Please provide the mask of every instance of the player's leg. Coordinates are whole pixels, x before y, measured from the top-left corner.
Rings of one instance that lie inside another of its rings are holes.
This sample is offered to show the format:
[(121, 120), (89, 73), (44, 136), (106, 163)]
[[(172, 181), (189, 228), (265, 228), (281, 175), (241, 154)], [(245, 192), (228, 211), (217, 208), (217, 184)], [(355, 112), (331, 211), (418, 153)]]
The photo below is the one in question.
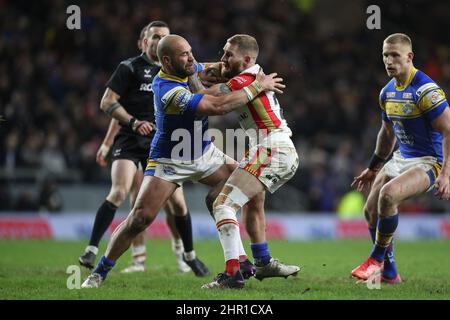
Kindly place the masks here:
[(191, 268), (184, 262), (183, 257), (184, 249), (183, 242), (179, 233), (178, 232), (175, 221), (175, 216), (171, 214), (168, 214), (166, 210), (166, 223), (169, 229), (171, 236), (171, 247), (172, 251), (175, 255), (177, 263), (178, 270), (183, 273), (191, 271)]
[[(383, 168), (378, 174), (373, 184), (364, 207), (364, 212), (366, 220), (368, 224), (368, 228), (373, 245), (374, 244), (378, 219), (378, 200), (381, 188), (388, 182), (392, 179), (387, 175), (385, 168)], [(384, 262), (384, 267), (383, 271), (382, 280), (389, 283), (393, 282), (398, 283), (401, 281), (397, 271), (394, 254), (394, 241), (392, 240), (386, 251)]]
[(185, 273), (191, 271), (191, 268), (184, 262), (183, 257), (184, 251), (184, 247), (182, 239), (177, 229), (175, 221), (175, 216), (166, 213), (166, 223), (169, 229), (171, 236), (171, 248), (176, 258), (177, 265), (179, 272)]
[(383, 264), (387, 249), (391, 242), (398, 224), (398, 205), (407, 199), (421, 194), (427, 191), (433, 182), (425, 170), (419, 167), (413, 167), (390, 181), (383, 186), (380, 191), (378, 201), (378, 219), (375, 244), (369, 258), (364, 263), (354, 270), (352, 274), (360, 279), (365, 280), (383, 270)]
[(79, 259), (79, 263), (84, 266), (89, 268), (93, 268), (98, 250), (98, 246), (101, 239), (111, 223), (119, 206), (121, 205), (126, 198), (129, 192), (137, 169), (135, 164), (133, 161), (124, 159), (118, 159), (112, 162), (111, 175), (112, 185), (109, 193), (105, 200), (99, 208), (96, 215), (88, 246), (86, 248), (84, 252)]
[(197, 258), (194, 248), (193, 241), (191, 217), (186, 204), (182, 187), (179, 187), (168, 200), (164, 208), (168, 216), (173, 216), (175, 221), (176, 228), (181, 238), (184, 251), (182, 257), (183, 260), (192, 270), (196, 276), (201, 277), (205, 276), (209, 274), (209, 270), (200, 259)]
[[(131, 264), (121, 271), (124, 273), (143, 272), (146, 270), (145, 265), (146, 257), (145, 234), (144, 230), (133, 239), (131, 248), (132, 260)], [(144, 176), (143, 171), (139, 168), (136, 172), (130, 192), (130, 208), (133, 208)]]
[[(244, 278), (240, 271), (240, 260), (247, 261), (247, 255), (245, 252), (240, 235), (239, 226), (235, 212), (233, 212), (219, 221), (213, 212), (212, 214), (216, 222), (216, 225), (219, 232), (219, 236), (224, 252), (226, 263), (226, 271), (218, 276), (213, 283), (204, 285), (203, 288), (218, 287), (241, 288), (244, 286)], [(213, 209), (212, 203), (217, 197), (222, 187), (238, 165), (234, 160), (228, 158), (224, 165), (220, 166), (214, 173), (198, 181), (212, 187), (206, 199), (208, 209)]]
[(239, 190), (244, 193), (246, 197), (250, 199), (243, 208), (243, 221), (251, 240), (251, 247), (252, 253), (256, 267), (255, 277), (259, 280), (270, 277), (287, 277), (291, 275), (296, 275), (300, 269), (298, 266), (290, 265), (285, 265), (278, 260), (272, 258), (266, 238), (264, 205), (265, 195), (265, 187), (261, 181), (252, 174), (242, 168), (238, 168), (230, 177), (218, 198), (215, 204), (215, 210), (228, 203), (230, 208), (237, 207), (238, 203), (233, 200), (233, 194)]
[(143, 181), (135, 204), (128, 216), (115, 230), (112, 235), (105, 254), (100, 260), (95, 269), (82, 286), (84, 288), (98, 287), (106, 277), (108, 273), (113, 267), (118, 259), (130, 246), (132, 241), (138, 234), (146, 229), (155, 219), (159, 211), (176, 188), (176, 184), (151, 176), (145, 176)]

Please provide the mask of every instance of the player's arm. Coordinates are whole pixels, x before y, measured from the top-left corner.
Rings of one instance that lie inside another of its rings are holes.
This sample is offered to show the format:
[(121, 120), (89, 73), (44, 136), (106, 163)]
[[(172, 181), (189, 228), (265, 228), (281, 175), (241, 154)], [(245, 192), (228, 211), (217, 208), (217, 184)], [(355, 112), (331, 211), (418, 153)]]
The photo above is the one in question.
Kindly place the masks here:
[(377, 137), (375, 150), (374, 155), (382, 159), (382, 161), (375, 161), (372, 166), (370, 164), (368, 168), (376, 171), (379, 171), (382, 167), (393, 151), (395, 147), (396, 143), (396, 138), (392, 123), (392, 122), (383, 120), (382, 125), (378, 133)]
[(382, 120), (382, 124), (377, 136), (376, 143), (375, 151), (370, 161), (368, 168), (363, 171), (359, 176), (355, 177), (350, 187), (355, 187), (358, 191), (362, 192), (368, 189), (375, 178), (377, 174), (381, 169), (388, 158), (393, 151), (395, 147), (396, 143), (396, 138), (392, 123), (393, 122)]
[(284, 79), (277, 77), (276, 73), (265, 75), (260, 71), (255, 80), (249, 85), (242, 89), (219, 96), (209, 95), (211, 94), (205, 94), (198, 104), (196, 111), (197, 115), (222, 115), (230, 112), (256, 98), (261, 93), (265, 91), (273, 91), (277, 93), (283, 93), (282, 89), (286, 87), (281, 83)]
[(123, 125), (128, 126), (134, 131), (142, 135), (149, 135), (153, 130), (153, 124), (147, 121), (142, 121), (135, 118), (127, 112), (123, 106), (119, 103), (120, 95), (115, 92), (115, 91), (108, 87), (105, 92), (102, 98), (100, 106), (101, 110), (117, 121)]
[(106, 158), (110, 150), (114, 140), (114, 138), (119, 130), (120, 130), (120, 126), (117, 120), (115, 119), (111, 119), (107, 132), (102, 143), (97, 152), (96, 158), (96, 162), (101, 166), (106, 166)]
[(441, 133), (442, 137), (443, 137), (442, 141), (443, 163), (442, 168), (435, 182), (436, 190), (436, 194), (439, 198), (444, 200), (448, 200), (450, 196), (450, 131), (450, 109), (447, 107), (437, 118), (432, 121), (432, 125), (434, 129)]

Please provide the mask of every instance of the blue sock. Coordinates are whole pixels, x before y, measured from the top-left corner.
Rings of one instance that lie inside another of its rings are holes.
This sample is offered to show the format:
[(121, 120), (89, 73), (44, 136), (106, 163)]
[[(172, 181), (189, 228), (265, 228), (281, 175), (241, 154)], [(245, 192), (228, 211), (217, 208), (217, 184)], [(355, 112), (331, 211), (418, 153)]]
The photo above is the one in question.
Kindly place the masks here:
[(371, 238), (373, 244), (375, 243), (376, 233), (376, 226), (375, 228), (369, 227), (368, 228)]
[(393, 246), (393, 240), (392, 240), (386, 251), (386, 254), (384, 260), (384, 268), (383, 275), (385, 278), (392, 279), (396, 277), (397, 275), (396, 263), (395, 262)]
[(376, 238), (375, 242), (371, 256), (375, 259), (380, 262), (384, 261), (385, 256), (387, 249), (391, 242), (395, 231), (398, 225), (398, 213), (393, 216), (385, 217), (378, 217), (378, 223), (376, 233)]
[(104, 281), (106, 277), (110, 270), (114, 267), (115, 263), (116, 262), (108, 259), (104, 256), (102, 256), (98, 263), (97, 267), (96, 268), (93, 272), (93, 273), (97, 273), (101, 275), (101, 276)]
[[(393, 247), (394, 241), (392, 240), (386, 251), (385, 257), (384, 260), (384, 268), (383, 275), (385, 278), (392, 279), (396, 277), (397, 275), (396, 263), (395, 262)], [(372, 241), (372, 243), (375, 243), (376, 232), (376, 228), (374, 228), (368, 227), (369, 231)]]
[(251, 249), (254, 260), (255, 265), (260, 267), (268, 264), (269, 263), (271, 258), (267, 242), (261, 242), (263, 243), (259, 243), (251, 244)]

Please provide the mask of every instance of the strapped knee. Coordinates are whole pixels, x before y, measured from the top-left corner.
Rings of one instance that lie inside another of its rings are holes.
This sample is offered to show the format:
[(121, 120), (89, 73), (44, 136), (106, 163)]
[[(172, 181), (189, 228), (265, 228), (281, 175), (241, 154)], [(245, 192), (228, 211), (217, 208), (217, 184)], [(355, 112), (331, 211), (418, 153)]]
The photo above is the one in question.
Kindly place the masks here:
[(233, 208), (236, 212), (246, 204), (250, 199), (237, 187), (231, 184), (227, 183), (223, 188), (215, 200), (213, 204), (214, 211), (217, 206), (224, 205)]

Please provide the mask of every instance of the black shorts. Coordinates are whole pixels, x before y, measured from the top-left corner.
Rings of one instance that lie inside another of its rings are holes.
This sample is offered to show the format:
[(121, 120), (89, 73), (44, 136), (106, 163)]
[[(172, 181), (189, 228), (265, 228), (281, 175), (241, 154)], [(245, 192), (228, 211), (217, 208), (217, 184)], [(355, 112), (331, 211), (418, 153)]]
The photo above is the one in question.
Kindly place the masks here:
[(130, 134), (120, 131), (115, 137), (112, 148), (111, 157), (112, 162), (116, 160), (123, 159), (129, 160), (133, 161), (137, 168), (139, 169), (139, 162), (142, 166), (142, 170), (145, 170), (147, 164), (147, 160), (149, 153), (150, 145), (153, 135), (146, 137), (135, 134)]

